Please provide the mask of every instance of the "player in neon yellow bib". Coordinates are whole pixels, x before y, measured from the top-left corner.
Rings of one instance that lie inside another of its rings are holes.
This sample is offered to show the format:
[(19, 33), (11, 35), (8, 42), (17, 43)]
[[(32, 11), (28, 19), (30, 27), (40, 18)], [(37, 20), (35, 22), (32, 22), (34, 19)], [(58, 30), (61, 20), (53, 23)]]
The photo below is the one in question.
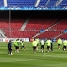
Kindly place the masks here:
[(15, 42), (14, 40), (14, 44), (16, 51), (14, 52), (19, 52), (19, 40), (18, 38)]
[(50, 51), (51, 41), (49, 38), (46, 42), (47, 46), (48, 53)]
[(32, 42), (33, 52), (36, 53), (37, 42), (35, 41)]
[(62, 39), (59, 38), (57, 41), (58, 45), (58, 49), (60, 49), (60, 45), (62, 44)]
[(63, 42), (63, 51), (66, 53), (67, 42), (66, 38)]

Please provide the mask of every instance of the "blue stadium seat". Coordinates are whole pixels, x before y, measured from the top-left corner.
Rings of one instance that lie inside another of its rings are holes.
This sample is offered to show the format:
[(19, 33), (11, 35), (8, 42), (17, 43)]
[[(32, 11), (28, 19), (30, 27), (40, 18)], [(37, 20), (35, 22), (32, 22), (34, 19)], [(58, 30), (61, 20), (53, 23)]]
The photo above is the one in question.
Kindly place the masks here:
[(47, 7), (52, 8), (50, 7), (55, 7), (57, 0), (50, 0), (50, 1), (47, 5)]
[(67, 8), (67, 0), (63, 0), (62, 3), (61, 2), (59, 6), (62, 8), (66, 6)]
[(3, 1), (4, 0), (0, 0), (0, 7), (3, 7), (4, 6)]
[(39, 4), (39, 6), (45, 6), (48, 0), (41, 0)]
[(8, 0), (8, 6), (16, 6), (20, 7), (27, 6), (34, 6), (36, 0)]
[[(34, 6), (37, 0), (7, 0), (7, 4), (8, 6), (6, 7), (22, 7), (20, 8), (27, 7), (36, 7)], [(55, 7), (58, 0), (40, 0), (40, 4), (39, 2), (38, 7), (43, 7), (41, 6), (49, 8)], [(67, 0), (63, 0), (57, 7), (62, 7), (60, 8), (67, 7)], [(3, 7), (4, 5), (4, 4), (3, 0), (0, 0), (0, 7)]]

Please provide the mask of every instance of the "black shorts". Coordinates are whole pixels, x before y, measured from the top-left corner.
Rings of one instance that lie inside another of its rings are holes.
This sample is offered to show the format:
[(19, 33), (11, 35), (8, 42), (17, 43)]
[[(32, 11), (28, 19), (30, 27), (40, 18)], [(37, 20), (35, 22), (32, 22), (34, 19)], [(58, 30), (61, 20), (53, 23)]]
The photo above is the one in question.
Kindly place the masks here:
[(19, 49), (19, 46), (15, 46), (15, 49)]
[(44, 49), (44, 45), (41, 45), (41, 49)]
[(57, 45), (60, 46), (60, 44)]
[(20, 46), (23, 48), (24, 48), (24, 46)]
[(8, 48), (8, 51), (12, 51), (12, 49), (10, 48)]
[(39, 44), (36, 45), (39, 46)]
[(47, 49), (51, 48), (49, 47), (51, 46), (47, 46)]
[(63, 46), (63, 49), (66, 49), (66, 46)]
[(36, 48), (36, 46), (33, 46), (34, 51)]
[(21, 46), (21, 48), (24, 48), (24, 46)]

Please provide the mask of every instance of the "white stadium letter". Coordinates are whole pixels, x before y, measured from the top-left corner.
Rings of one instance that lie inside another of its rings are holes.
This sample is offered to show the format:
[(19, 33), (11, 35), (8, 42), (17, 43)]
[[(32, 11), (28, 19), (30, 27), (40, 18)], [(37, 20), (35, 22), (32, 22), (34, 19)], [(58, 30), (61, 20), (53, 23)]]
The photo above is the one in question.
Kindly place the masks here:
[(39, 7), (38, 6), (40, 2), (40, 0), (36, 0), (35, 7)]
[(7, 7), (7, 0), (2, 1), (4, 2), (4, 7)]
[(56, 2), (56, 6), (57, 6), (64, 0), (59, 0)]

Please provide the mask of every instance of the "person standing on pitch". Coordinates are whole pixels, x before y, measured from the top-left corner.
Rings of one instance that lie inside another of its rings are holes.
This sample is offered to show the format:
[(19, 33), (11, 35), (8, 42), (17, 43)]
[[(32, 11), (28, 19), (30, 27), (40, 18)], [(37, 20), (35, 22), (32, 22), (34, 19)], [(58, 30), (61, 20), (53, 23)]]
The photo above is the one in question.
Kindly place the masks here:
[(20, 49), (24, 48), (25, 51), (25, 46), (24, 41), (21, 41), (20, 44)]
[(52, 52), (53, 50), (53, 44), (51, 39), (51, 47), (50, 48)]
[(44, 40), (41, 40), (40, 45), (41, 43), (41, 51), (44, 52), (44, 43), (45, 45)]
[(46, 41), (48, 53), (50, 50), (51, 44), (51, 40), (49, 39)]
[(36, 50), (38, 50), (39, 42), (39, 38), (34, 39), (36, 40), (37, 44)]
[(32, 42), (33, 52), (36, 53), (37, 43), (35, 40)]
[(19, 40), (18, 38), (15, 42), (14, 40), (14, 44), (16, 51), (14, 52), (19, 52)]
[(66, 53), (67, 42), (66, 38), (63, 42), (63, 51)]
[(8, 43), (8, 53), (9, 55), (13, 55), (12, 52), (12, 44), (11, 39)]
[(60, 45), (62, 44), (62, 39), (59, 38), (57, 41), (58, 45), (58, 49), (60, 49)]

